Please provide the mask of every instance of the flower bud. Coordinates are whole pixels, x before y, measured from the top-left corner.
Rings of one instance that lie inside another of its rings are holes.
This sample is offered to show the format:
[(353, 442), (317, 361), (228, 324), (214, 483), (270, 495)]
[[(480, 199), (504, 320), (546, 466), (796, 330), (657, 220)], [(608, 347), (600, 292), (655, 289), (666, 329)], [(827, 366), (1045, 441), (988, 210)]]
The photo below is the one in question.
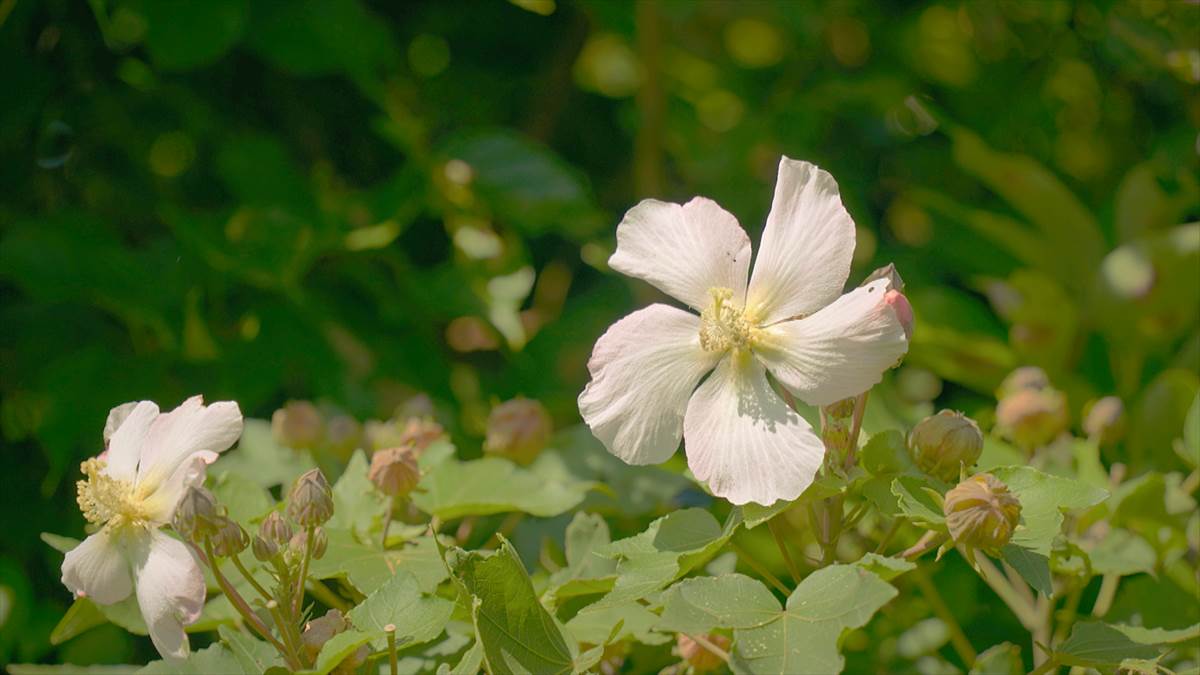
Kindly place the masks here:
[(506, 457), (520, 464), (527, 464), (533, 461), (549, 441), (552, 431), (552, 421), (544, 406), (539, 401), (523, 398), (517, 398), (505, 402), (494, 408), (488, 418), (486, 439), (484, 446), (484, 452)]
[(347, 458), (357, 449), (362, 446), (363, 434), (361, 425), (353, 418), (347, 415), (339, 414), (330, 418), (326, 425), (326, 445), (335, 456)]
[(996, 410), (997, 431), (1004, 437), (1027, 449), (1040, 447), (1055, 439), (1068, 426), (1067, 405), (1065, 396), (1059, 391), (1049, 388), (1043, 389), (1022, 389), (1001, 399)]
[(333, 514), (333, 504), (331, 487), (320, 470), (313, 468), (298, 478), (289, 496), (288, 512), (291, 519), (304, 528), (324, 524)]
[(415, 456), (419, 458), (426, 448), (439, 439), (445, 436), (445, 429), (430, 417), (424, 418), (411, 418), (406, 422), (400, 438), (402, 442), (398, 445), (410, 447)]
[(414, 452), (409, 447), (396, 447), (377, 451), (373, 454), (368, 474), (369, 480), (383, 493), (392, 497), (408, 495), (416, 486), (420, 479), (420, 472)]
[(975, 421), (961, 413), (949, 410), (944, 410), (919, 422), (910, 433), (908, 441), (909, 449), (917, 466), (925, 473), (946, 482), (954, 482), (959, 478), (961, 469), (973, 466), (982, 453), (983, 436)]
[(322, 417), (318, 409), (309, 401), (289, 401), (284, 407), (273, 412), (271, 423), (273, 435), (276, 441), (282, 445), (296, 449), (311, 449), (322, 441), (324, 434)]
[(223, 517), (220, 530), (210, 538), (214, 554), (221, 557), (227, 557), (235, 555), (246, 549), (249, 544), (248, 535), (240, 525), (231, 519)]
[(364, 434), (366, 448), (373, 450), (380, 450), (403, 445), (403, 434), (400, 425), (393, 420), (382, 421), (374, 420), (368, 420), (365, 425)]
[[(328, 544), (328, 537), (322, 528), (318, 527), (313, 529), (313, 539), (312, 558), (319, 559), (325, 554)], [(308, 541), (306, 530), (302, 530), (295, 533), (289, 543), (289, 547), (294, 555), (298, 558), (303, 555)]]
[(1108, 396), (1091, 403), (1085, 413), (1085, 418), (1083, 424), (1083, 430), (1088, 437), (1094, 439), (1101, 445), (1110, 445), (1116, 442), (1124, 435), (1125, 427), (1125, 419), (1123, 402), (1115, 396)]
[[(677, 650), (680, 657), (692, 668), (694, 673), (705, 673), (718, 670), (725, 663), (719, 655), (715, 654), (687, 635), (681, 633), (677, 635)], [(730, 641), (726, 636), (716, 633), (711, 633), (705, 636), (708, 642), (728, 652)]]
[(267, 562), (275, 558), (279, 552), (279, 546), (273, 541), (265, 539), (259, 535), (253, 537), (251, 544), (252, 553), (256, 559), (262, 562)]
[(904, 331), (907, 338), (911, 339), (913, 333), (914, 323), (914, 316), (911, 305), (905, 296), (900, 292), (896, 290), (888, 290), (884, 297), (885, 303), (892, 307)]
[(821, 411), (823, 416), (822, 439), (825, 445), (832, 453), (828, 458), (840, 464), (846, 456), (852, 444), (851, 433), (852, 419), (856, 403), (856, 397), (850, 397), (822, 407)]
[(279, 511), (273, 510), (260, 522), (258, 533), (259, 537), (270, 543), (278, 545), (286, 545), (292, 536), (292, 529)]
[(1015, 393), (1026, 389), (1038, 390), (1047, 389), (1050, 385), (1049, 378), (1042, 369), (1034, 366), (1025, 366), (1016, 369), (1003, 380), (997, 392), (997, 398), (1002, 399)]
[(351, 626), (339, 610), (331, 608), (324, 616), (310, 620), (305, 624), (301, 637), (301, 647), (310, 660), (315, 660), (324, 645), (336, 635), (346, 630)]
[(193, 486), (187, 490), (176, 506), (172, 524), (177, 533), (185, 539), (198, 543), (209, 537), (216, 535), (222, 526), (220, 510), (212, 493), (203, 487)]
[(996, 554), (1009, 540), (1020, 519), (1021, 505), (1005, 484), (989, 473), (981, 473), (964, 480), (946, 494), (943, 507), (947, 526), (956, 543)]

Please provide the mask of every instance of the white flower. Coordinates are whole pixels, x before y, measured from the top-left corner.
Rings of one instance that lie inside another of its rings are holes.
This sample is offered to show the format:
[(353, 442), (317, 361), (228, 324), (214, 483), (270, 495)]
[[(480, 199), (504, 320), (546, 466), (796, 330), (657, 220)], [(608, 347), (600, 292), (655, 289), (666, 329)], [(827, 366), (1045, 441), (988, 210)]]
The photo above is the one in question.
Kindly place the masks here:
[(207, 465), (239, 438), (243, 424), (241, 412), (235, 402), (219, 402), (206, 407), (197, 395), (164, 415), (153, 402), (143, 401), (114, 408), (106, 425), (106, 451), (102, 456), (85, 461), (81, 467), (87, 479), (77, 482), (77, 500), (86, 520), (100, 528), (67, 554), (62, 567), (62, 581), (76, 596), (87, 597), (100, 604), (118, 603), (134, 592), (155, 647), (166, 658), (184, 658), (190, 648), (183, 626), (196, 621), (203, 607), (206, 589), (203, 574), (187, 545), (159, 530), (172, 520), (176, 506), (188, 487), (203, 484)]
[(812, 427), (776, 394), (765, 375), (768, 371), (797, 398), (811, 405), (824, 405), (868, 391), (907, 350), (906, 322), (912, 322), (907, 302), (888, 278), (876, 279), (842, 296), (855, 244), (855, 228), (831, 175), (811, 164), (782, 157), (774, 199), (751, 276), (751, 242), (734, 217), (710, 200), (698, 197), (683, 205), (645, 199), (627, 213), (617, 230), (618, 248), (608, 263), (616, 270), (647, 281), (698, 311), (700, 315), (657, 303), (618, 320), (597, 342), (588, 365), (592, 379), (578, 399), (582, 417), (608, 450), (630, 464), (657, 464), (671, 457), (683, 436), (690, 469), (713, 493), (736, 504), (796, 499), (812, 481), (824, 457), (824, 446)]

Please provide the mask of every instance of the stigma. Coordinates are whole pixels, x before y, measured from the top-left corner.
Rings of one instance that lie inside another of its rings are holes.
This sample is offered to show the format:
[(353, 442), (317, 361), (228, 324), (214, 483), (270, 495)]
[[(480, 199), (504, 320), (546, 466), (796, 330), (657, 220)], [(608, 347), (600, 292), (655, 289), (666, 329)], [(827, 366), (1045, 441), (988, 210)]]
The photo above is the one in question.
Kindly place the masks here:
[(77, 482), (77, 502), (85, 518), (92, 524), (104, 526), (105, 529), (115, 529), (131, 525), (136, 526), (145, 526), (149, 520), (145, 501), (130, 482), (114, 478), (104, 473), (105, 462), (96, 458), (91, 458), (82, 463), (80, 468), (86, 478)]
[(733, 290), (722, 287), (713, 287), (708, 290), (712, 300), (709, 306), (702, 311), (699, 338), (701, 346), (705, 351), (720, 352), (732, 349), (745, 349), (751, 347), (757, 339), (758, 329), (742, 309), (732, 303)]

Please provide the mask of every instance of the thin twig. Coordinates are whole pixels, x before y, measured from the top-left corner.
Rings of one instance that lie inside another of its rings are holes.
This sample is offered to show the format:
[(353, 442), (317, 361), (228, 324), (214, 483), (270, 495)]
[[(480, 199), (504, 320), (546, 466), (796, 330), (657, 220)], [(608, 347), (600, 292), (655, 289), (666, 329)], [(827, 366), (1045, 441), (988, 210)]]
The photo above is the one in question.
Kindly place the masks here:
[[(1011, 609), (1025, 628), (1031, 632), (1035, 632), (1038, 628), (1041, 618), (1036, 612), (1035, 608), (1027, 604), (999, 570), (984, 556), (975, 556), (976, 568), (982, 578), (992, 589)], [(966, 558), (965, 553), (960, 550)]]
[(730, 654), (726, 651), (713, 643), (705, 637), (698, 635), (688, 634), (687, 636), (708, 651), (722, 659), (726, 664), (730, 663), (731, 659)]
[(1120, 582), (1120, 576), (1115, 574), (1107, 574), (1103, 576), (1101, 585), (1092, 612), (1093, 617), (1102, 618), (1110, 609)]
[(769, 583), (785, 595), (790, 595), (791, 590), (785, 585), (773, 574), (754, 558), (744, 549), (733, 541), (728, 542), (739, 558)]
[(292, 612), (293, 616), (300, 617), (309, 565), (313, 549), (315, 526), (306, 527), (305, 548), (299, 571), (298, 580), (295, 597), (293, 601)]
[(784, 540), (783, 536), (779, 529), (779, 525), (775, 522), (775, 518), (771, 518), (767, 523), (769, 529), (780, 551), (788, 570), (794, 584), (799, 584), (802, 576), (798, 567), (792, 558)]
[(204, 550), (207, 555), (213, 575), (222, 591), (250, 626), (277, 649), (283, 656), (292, 663), (288, 664), (294, 669), (298, 669), (302, 667), (297, 658), (285, 645), (272, 635), (270, 631), (220, 570), (219, 561), (213, 553), (211, 544), (207, 538), (204, 542)]
[(967, 638), (961, 626), (957, 621), (930, 579), (928, 574), (924, 568), (918, 565), (910, 574), (931, 606), (935, 613), (947, 627), (950, 632), (951, 644), (968, 669), (973, 667), (977, 654)]
[(874, 553), (878, 555), (883, 555), (887, 547), (905, 522), (905, 518), (901, 517), (897, 517), (893, 521), (890, 527), (883, 537), (880, 541)]
[(847, 470), (854, 465), (856, 452), (866, 406), (870, 390), (860, 394), (856, 401), (853, 416), (850, 437), (849, 435), (850, 442), (847, 453), (845, 464)]
[(241, 561), (237, 554), (230, 556), (235, 566), (242, 575), (255, 589), (259, 593), (263, 600), (268, 602), (272, 600), (270, 593), (258, 582)]

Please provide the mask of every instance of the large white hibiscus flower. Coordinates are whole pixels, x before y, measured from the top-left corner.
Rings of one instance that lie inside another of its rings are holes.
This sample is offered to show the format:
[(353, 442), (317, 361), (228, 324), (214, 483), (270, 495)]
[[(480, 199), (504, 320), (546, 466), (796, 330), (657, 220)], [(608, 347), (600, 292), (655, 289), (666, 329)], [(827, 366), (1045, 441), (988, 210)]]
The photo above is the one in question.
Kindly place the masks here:
[(207, 465), (239, 438), (244, 420), (235, 402), (220, 402), (205, 407), (198, 395), (164, 415), (153, 402), (145, 401), (122, 405), (111, 412), (105, 429), (109, 447), (102, 456), (85, 461), (81, 468), (87, 478), (77, 483), (77, 500), (86, 519), (100, 528), (67, 554), (62, 567), (62, 582), (74, 593), (104, 605), (120, 602), (136, 591), (137, 600), (154, 645), (164, 657), (183, 658), (189, 651), (184, 626), (195, 621), (203, 608), (206, 588), (201, 568), (186, 545), (159, 530), (171, 521), (180, 498), (190, 486), (203, 484)]
[(712, 201), (698, 196), (684, 205), (645, 199), (627, 213), (617, 230), (618, 249), (608, 262), (613, 269), (649, 282), (697, 311), (700, 315), (658, 303), (637, 311), (612, 325), (596, 344), (588, 365), (592, 379), (578, 399), (582, 417), (608, 450), (630, 464), (660, 463), (676, 452), (682, 434), (690, 470), (717, 495), (737, 504), (795, 499), (810, 485), (825, 456), (822, 441), (809, 425), (778, 396), (765, 377), (768, 371), (797, 398), (811, 405), (824, 405), (868, 391), (908, 349), (904, 321), (912, 320), (908, 303), (888, 279), (874, 280), (843, 295), (855, 243), (855, 226), (842, 204), (834, 178), (814, 165), (783, 157), (780, 162), (774, 199), (751, 276), (751, 242), (734, 217)]

